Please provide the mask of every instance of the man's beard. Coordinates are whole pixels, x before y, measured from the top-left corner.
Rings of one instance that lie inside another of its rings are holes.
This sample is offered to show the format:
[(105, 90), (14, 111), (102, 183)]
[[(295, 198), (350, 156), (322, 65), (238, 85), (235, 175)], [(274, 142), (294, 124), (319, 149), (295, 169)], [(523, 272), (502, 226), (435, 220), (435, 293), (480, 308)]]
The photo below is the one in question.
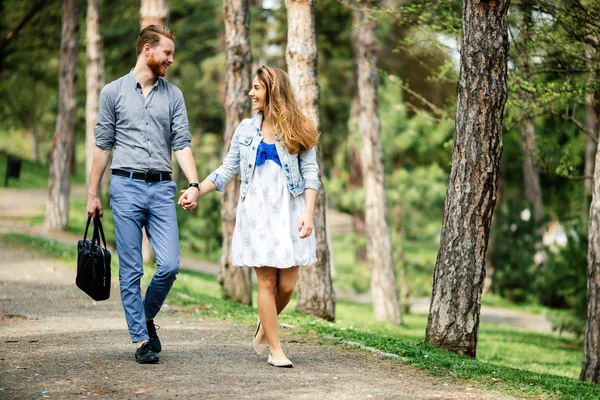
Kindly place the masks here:
[(166, 74), (166, 69), (159, 61), (155, 59), (153, 55), (151, 54), (146, 64), (150, 69), (156, 76), (164, 77)]

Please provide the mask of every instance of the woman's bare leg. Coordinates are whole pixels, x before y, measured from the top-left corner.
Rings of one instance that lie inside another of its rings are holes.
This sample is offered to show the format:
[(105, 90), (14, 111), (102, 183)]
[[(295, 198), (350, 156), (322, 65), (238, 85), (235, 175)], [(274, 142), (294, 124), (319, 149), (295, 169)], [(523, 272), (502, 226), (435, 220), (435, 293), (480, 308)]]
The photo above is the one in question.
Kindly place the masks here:
[(275, 298), (278, 276), (278, 269), (270, 267), (254, 268), (258, 279), (258, 311), (261, 323), (261, 327), (267, 339), (269, 346), (269, 351), (273, 359), (282, 360), (286, 359), (280, 344), (278, 332), (277, 309)]
[[(299, 271), (299, 267), (293, 267), (291, 268), (278, 270), (278, 277), (276, 287), (275, 298), (277, 313), (278, 316), (287, 305), (291, 299), (298, 277)], [(261, 326), (256, 336), (257, 341), (260, 343), (264, 343), (266, 339), (264, 331)]]
[(291, 299), (295, 288), (298, 277), (299, 271), (299, 267), (291, 267), (293, 268), (279, 270), (278, 278), (275, 297), (277, 310), (278, 315), (283, 311)]

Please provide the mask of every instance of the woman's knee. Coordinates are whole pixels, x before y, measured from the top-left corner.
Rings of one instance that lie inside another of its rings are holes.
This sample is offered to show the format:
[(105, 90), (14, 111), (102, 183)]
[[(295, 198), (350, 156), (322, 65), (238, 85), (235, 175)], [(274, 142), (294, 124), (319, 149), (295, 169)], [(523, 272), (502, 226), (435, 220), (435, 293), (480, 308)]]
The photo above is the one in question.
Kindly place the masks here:
[(291, 297), (294, 291), (295, 287), (295, 281), (294, 284), (293, 284), (282, 282), (280, 282), (277, 287), (277, 292), (279, 296), (284, 297)]
[(276, 289), (277, 285), (277, 277), (276, 275), (270, 276), (272, 275), (259, 274), (258, 276), (257, 274), (258, 282), (258, 287), (259, 291), (265, 291), (270, 293), (274, 293)]

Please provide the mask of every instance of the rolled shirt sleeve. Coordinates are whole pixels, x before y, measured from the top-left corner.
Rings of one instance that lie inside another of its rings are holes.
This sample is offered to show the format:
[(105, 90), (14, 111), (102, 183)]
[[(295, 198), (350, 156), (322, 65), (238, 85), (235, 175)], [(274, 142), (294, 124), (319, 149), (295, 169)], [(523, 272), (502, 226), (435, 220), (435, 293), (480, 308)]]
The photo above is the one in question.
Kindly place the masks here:
[(98, 118), (94, 131), (96, 147), (106, 150), (112, 149), (115, 143), (115, 131), (116, 115), (114, 99), (114, 86), (109, 84), (104, 87), (101, 91), (99, 99)]
[(192, 137), (190, 132), (186, 108), (183, 95), (180, 89), (173, 86), (175, 90), (173, 110), (173, 117), (171, 123), (171, 146), (174, 152), (191, 146), (191, 141)]

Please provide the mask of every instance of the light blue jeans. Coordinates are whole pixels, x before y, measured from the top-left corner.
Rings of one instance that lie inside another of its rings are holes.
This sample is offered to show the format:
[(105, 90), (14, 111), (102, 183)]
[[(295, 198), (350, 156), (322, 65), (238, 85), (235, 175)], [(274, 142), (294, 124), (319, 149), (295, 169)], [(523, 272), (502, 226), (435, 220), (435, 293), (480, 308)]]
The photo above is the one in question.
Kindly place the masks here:
[[(130, 335), (134, 343), (149, 339), (146, 324), (146, 318), (154, 318), (163, 304), (176, 278), (180, 264), (180, 251), (176, 213), (174, 201), (176, 185), (173, 181), (167, 181), (147, 183), (143, 181), (115, 175), (111, 176), (110, 191), (111, 208), (113, 213), (119, 264), (119, 277), (121, 298)], [(145, 227), (148, 237), (156, 256), (157, 269), (147, 289), (142, 301), (140, 283), (143, 274), (142, 241), (142, 227)]]

